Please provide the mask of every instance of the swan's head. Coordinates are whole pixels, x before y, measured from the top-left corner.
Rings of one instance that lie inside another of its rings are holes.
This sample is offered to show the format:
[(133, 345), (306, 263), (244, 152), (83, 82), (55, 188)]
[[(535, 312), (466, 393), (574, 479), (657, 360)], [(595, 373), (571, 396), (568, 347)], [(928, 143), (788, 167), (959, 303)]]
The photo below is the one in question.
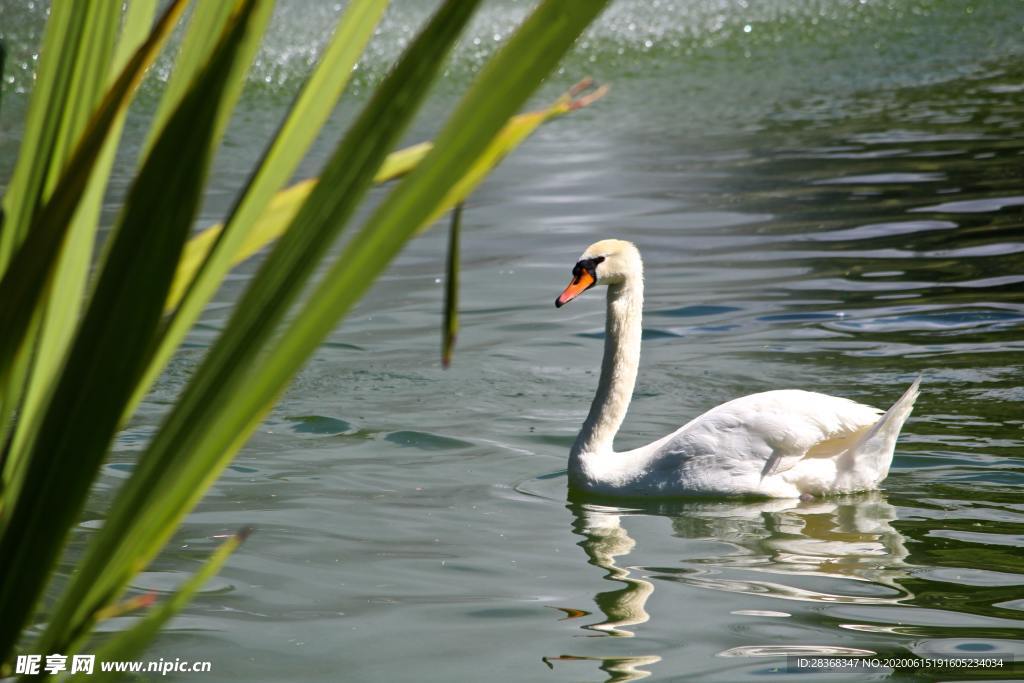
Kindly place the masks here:
[(592, 244), (585, 250), (572, 270), (572, 280), (555, 302), (556, 307), (560, 307), (596, 285), (617, 285), (643, 276), (643, 266), (639, 252), (635, 245), (627, 241), (615, 239), (607, 239)]

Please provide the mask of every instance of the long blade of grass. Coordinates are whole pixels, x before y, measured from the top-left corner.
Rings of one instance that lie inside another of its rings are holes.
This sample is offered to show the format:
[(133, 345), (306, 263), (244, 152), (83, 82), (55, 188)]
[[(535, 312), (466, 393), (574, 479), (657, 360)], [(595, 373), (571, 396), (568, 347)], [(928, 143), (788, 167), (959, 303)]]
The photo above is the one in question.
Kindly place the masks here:
[(446, 368), (450, 366), (451, 358), (455, 343), (458, 330), (458, 278), (460, 268), (459, 264), (461, 221), (463, 209), (463, 203), (456, 205), (452, 212), (449, 233), (449, 241), (446, 262), (445, 299), (442, 329), (442, 365)]
[[(197, 2), (188, 23), (187, 31), (178, 52), (173, 69), (150, 127), (147, 139), (142, 147), (141, 158), (145, 159), (156, 137), (162, 129), (170, 113), (176, 110), (182, 100), (186, 96), (200, 66), (207, 63), (227, 23), (231, 19), (233, 3), (222, 0), (210, 2)], [(221, 100), (223, 104), (214, 127), (213, 140), (219, 141), (226, 130), (231, 113), (246, 83), (245, 75), (260, 46), (260, 40), (244, 40), (239, 49), (239, 58), (236, 62), (235, 72), (229, 77)], [(269, 20), (269, 14), (258, 20), (264, 25)], [(99, 260), (102, 267), (107, 255), (103, 253)], [(107, 245), (112, 244), (112, 238), (108, 238)], [(111, 236), (116, 236), (116, 226)], [(257, 33), (262, 35), (262, 28)]]
[(67, 162), (72, 146), (84, 128), (101, 95), (120, 14), (120, 7), (113, 3), (66, 3), (54, 3), (44, 34), (37, 85), (32, 94), (18, 161), (3, 203), (7, 214), (6, 230), (0, 236), (0, 272), (4, 271), (10, 258), (24, 239), (35, 214), (47, 201), (61, 170)]
[[(235, 266), (257, 253), (279, 237), (290, 224), (317, 184), (319, 179), (312, 178), (300, 181), (275, 194), (247, 231), (231, 260), (231, 265)], [(190, 239), (179, 265), (174, 284), (166, 305), (166, 310), (170, 312), (177, 308), (184, 294), (224, 228), (222, 224), (217, 224), (205, 229)], [(381, 184), (406, 174), (428, 153), (432, 146), (428, 141), (389, 154), (375, 175), (373, 183)]]
[[(240, 49), (260, 20), (269, 16), (270, 2), (241, 0), (217, 48), (159, 136), (129, 192), (121, 223), (93, 294), (33, 446), (23, 486), (0, 541), (5, 579), (0, 585), (0, 660), (5, 659), (38, 599), (69, 529), (74, 523), (115, 432), (123, 403), (127, 401), (148, 360), (176, 263), (201, 200), (203, 183), (213, 154), (215, 126), (223, 116), (221, 95), (227, 91)], [(86, 625), (54, 616), (43, 639), (55, 632), (67, 637), (77, 635)], [(42, 652), (66, 652), (51, 640)]]
[[(224, 453), (223, 443), (248, 436), (221, 424), (220, 413), (235, 413), (235, 387), (252, 372), (258, 353), (316, 268), (318, 262), (370, 186), (375, 172), (421, 103), (445, 56), (478, 4), (477, 0), (447, 0), (412, 44), (349, 129), (325, 168), (323, 184), (311, 195), (246, 292), (217, 344), (213, 347), (116, 498), (103, 528), (90, 546), (80, 568), (58, 606), (53, 622), (87, 623), (99, 608), (117, 598), (134, 572), (139, 571), (164, 544), (180, 520), (219, 472)], [(196, 485), (186, 491), (174, 486), (173, 495), (164, 495), (169, 482), (185, 475)], [(63, 643), (63, 638), (46, 639), (46, 645)], [(250, 414), (240, 415), (245, 422), (256, 419)]]
[[(49, 200), (56, 181), (68, 161), (72, 143), (80, 136), (103, 93), (114, 33), (118, 25), (120, 8), (113, 3), (78, 4), (58, 3), (63, 6), (54, 8), (45, 32), (40, 77), (50, 79), (39, 84), (33, 91), (21, 149), (8, 192), (3, 201), (10, 219), (0, 237), (0, 273), (4, 272), (9, 257), (22, 243), (39, 208)], [(12, 415), (21, 403), (34, 354), (30, 341), (20, 354), (10, 359), (11, 364), (0, 376), (0, 443), (6, 443)], [(33, 340), (42, 324), (43, 310), (33, 310), (26, 335)], [(0, 459), (8, 470), (10, 458), (3, 454)]]
[[(174, 0), (142, 46), (138, 49), (108, 92), (87, 126), (47, 202), (33, 214), (30, 229), (0, 281), (0, 290), (5, 294), (0, 300), (0, 329), (5, 331), (0, 337), (0, 385), (7, 387), (20, 366), (16, 361), (16, 354), (22, 359), (27, 357), (24, 345), (39, 309), (39, 303), (50, 281), (67, 232), (87, 188), (97, 161), (120, 114), (127, 106), (146, 69), (154, 59), (184, 7), (184, 0)], [(76, 6), (89, 3), (67, 3)]]
[[(18, 485), (24, 472), (25, 455), (42, 417), (41, 406), (51, 390), (57, 372), (62, 364), (80, 315), (103, 197), (127, 111), (123, 108), (115, 118), (108, 138), (100, 154), (79, 206), (70, 225), (57, 263), (51, 288), (60, 295), (46, 297), (25, 383), (13, 440), (4, 463), (3, 486), (5, 499), (12, 500), (16, 495)], [(129, 4), (120, 39), (108, 70), (106, 87), (110, 86), (149, 33), (156, 11), (156, 0), (137, 0)], [(96, 79), (95, 88), (100, 89), (101, 81)]]
[(140, 149), (139, 159), (145, 159), (168, 118), (178, 107), (198, 72), (209, 60), (234, 9), (234, 3), (216, 0), (212, 2), (199, 1), (194, 4), (167, 83), (163, 86), (160, 101), (153, 115), (146, 138)]
[[(151, 609), (141, 620), (129, 629), (114, 636), (96, 651), (96, 661), (125, 661), (137, 659), (147, 646), (174, 615), (178, 613), (209, 580), (220, 571), (224, 564), (251, 533), (251, 529), (242, 529), (222, 543), (198, 571), (181, 585), (170, 597)], [(121, 674), (96, 670), (94, 674), (73, 676), (69, 680), (87, 682), (116, 680)]]
[(356, 0), (349, 5), (318, 64), (306, 82), (232, 211), (226, 225), (193, 278), (187, 283), (180, 283), (181, 290), (172, 290), (172, 295), (187, 290), (164, 329), (152, 361), (125, 412), (130, 414), (218, 289), (254, 224), (279, 189), (292, 175), (330, 115), (347, 84), (355, 66), (388, 4), (387, 0)]

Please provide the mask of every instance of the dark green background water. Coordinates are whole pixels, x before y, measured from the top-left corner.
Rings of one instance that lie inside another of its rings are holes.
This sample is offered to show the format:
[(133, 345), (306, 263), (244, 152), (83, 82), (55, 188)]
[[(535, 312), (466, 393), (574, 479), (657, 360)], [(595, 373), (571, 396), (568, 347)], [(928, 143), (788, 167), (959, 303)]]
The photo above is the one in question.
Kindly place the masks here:
[[(1024, 660), (1024, 333), (1024, 3), (1014, 0), (621, 1), (600, 20), (542, 94), (547, 99), (587, 73), (614, 86), (602, 103), (542, 128), (474, 197), (465, 216), (462, 332), (453, 369), (443, 372), (438, 361), (444, 230), (412, 243), (351, 318), (323, 345), (282, 402), (136, 588), (169, 591), (205, 558), (221, 536), (247, 523), (257, 532), (151, 650), (153, 657), (212, 660), (214, 673), (179, 680), (630, 680), (823, 680), (822, 675), (787, 673), (787, 654), (867, 651), (887, 656), (1008, 655)], [(684, 503), (639, 509), (565, 503), (566, 453), (596, 387), (604, 304), (593, 294), (557, 312), (551, 304), (585, 245), (610, 235), (634, 240), (646, 256), (647, 286), (644, 353), (635, 400), (618, 444), (622, 449), (649, 442), (722, 401), (753, 391), (799, 386), (887, 406), (919, 372), (925, 383), (882, 493), (822, 502)], [(219, 160), (200, 225), (220, 219), (338, 13), (335, 5), (283, 2)], [(104, 505), (225, 319), (253, 267), (250, 263), (234, 276), (119, 443), (70, 552), (76, 555), (101, 518)], [(42, 9), (5, 1), (0, 8), (0, 34), (12, 50), (0, 123), (0, 170), (12, 166)], [(484, 8), (409, 141), (428, 138), (476, 67), (507, 35), (528, 4), (491, 2)], [(432, 4), (396, 1), (356, 79), (356, 88), (303, 170), (313, 175), (352, 112)], [(138, 142), (160, 87), (159, 76), (148, 83), (127, 132), (129, 150)], [(1005, 669), (925, 674), (943, 680), (1022, 677)], [(114, 179), (108, 223), (131, 171), (128, 162)], [(865, 680), (862, 674), (832, 675), (828, 680)]]

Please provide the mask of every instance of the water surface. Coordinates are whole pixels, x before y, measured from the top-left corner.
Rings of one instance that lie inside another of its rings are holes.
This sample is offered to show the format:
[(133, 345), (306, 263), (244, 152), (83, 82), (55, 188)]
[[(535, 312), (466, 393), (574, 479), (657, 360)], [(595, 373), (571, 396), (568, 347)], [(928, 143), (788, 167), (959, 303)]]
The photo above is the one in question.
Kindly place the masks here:
[[(586, 73), (614, 86), (601, 104), (544, 127), (472, 199), (465, 217), (462, 329), (453, 369), (441, 370), (438, 357), (445, 234), (438, 230), (410, 245), (350, 318), (323, 345), (271, 415), (135, 589), (166, 591), (197, 567), (224, 534), (249, 523), (256, 533), (152, 648), (153, 656), (213, 661), (212, 680), (682, 680), (811, 680), (786, 670), (786, 654), (829, 653), (930, 656), (995, 653), (1023, 658), (1024, 402), (1024, 178), (1024, 4), (1007, 1), (619, 2), (586, 37), (541, 97), (549, 97)], [(923, 391), (882, 492), (827, 501), (687, 502), (641, 507), (565, 499), (565, 457), (597, 384), (604, 307), (595, 292), (558, 311), (551, 304), (585, 245), (610, 235), (632, 239), (646, 256), (647, 286), (644, 351), (636, 394), (617, 446), (630, 449), (660, 436), (714, 405), (747, 392), (793, 387), (824, 391), (885, 407), (920, 373)], [(284, 4), (212, 178), (201, 225), (220, 219), (336, 12), (334, 5)], [(111, 495), (214, 337), (255, 266), (249, 263), (225, 288), (118, 444), (70, 553), (79, 553)], [(485, 7), (410, 140), (429, 137), (457, 91), (529, 6), (514, 1)], [(406, 1), (391, 11), (350, 99), (304, 169), (313, 174), (361, 97), (431, 5)], [(4, 7), (0, 16), (26, 13), (37, 22), (0, 22), (13, 50), (9, 88), (28, 88), (17, 46), (31, 45), (41, 11)], [(24, 95), (5, 96), (0, 167), (10, 168)], [(158, 73), (128, 127), (129, 146), (136, 144), (159, 87)], [(1019, 678), (1020, 670), (928, 674), (945, 679)], [(108, 223), (128, 176), (115, 178)]]

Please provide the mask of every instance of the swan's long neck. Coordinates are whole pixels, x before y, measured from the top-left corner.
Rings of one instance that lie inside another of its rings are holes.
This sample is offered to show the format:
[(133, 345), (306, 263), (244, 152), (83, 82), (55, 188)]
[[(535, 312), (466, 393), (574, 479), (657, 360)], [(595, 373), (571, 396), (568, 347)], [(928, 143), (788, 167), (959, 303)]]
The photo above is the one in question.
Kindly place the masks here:
[(642, 333), (643, 277), (639, 274), (620, 284), (608, 286), (605, 345), (599, 385), (588, 415), (572, 449), (571, 456), (613, 452), (613, 441), (626, 415), (635, 384), (639, 363)]

